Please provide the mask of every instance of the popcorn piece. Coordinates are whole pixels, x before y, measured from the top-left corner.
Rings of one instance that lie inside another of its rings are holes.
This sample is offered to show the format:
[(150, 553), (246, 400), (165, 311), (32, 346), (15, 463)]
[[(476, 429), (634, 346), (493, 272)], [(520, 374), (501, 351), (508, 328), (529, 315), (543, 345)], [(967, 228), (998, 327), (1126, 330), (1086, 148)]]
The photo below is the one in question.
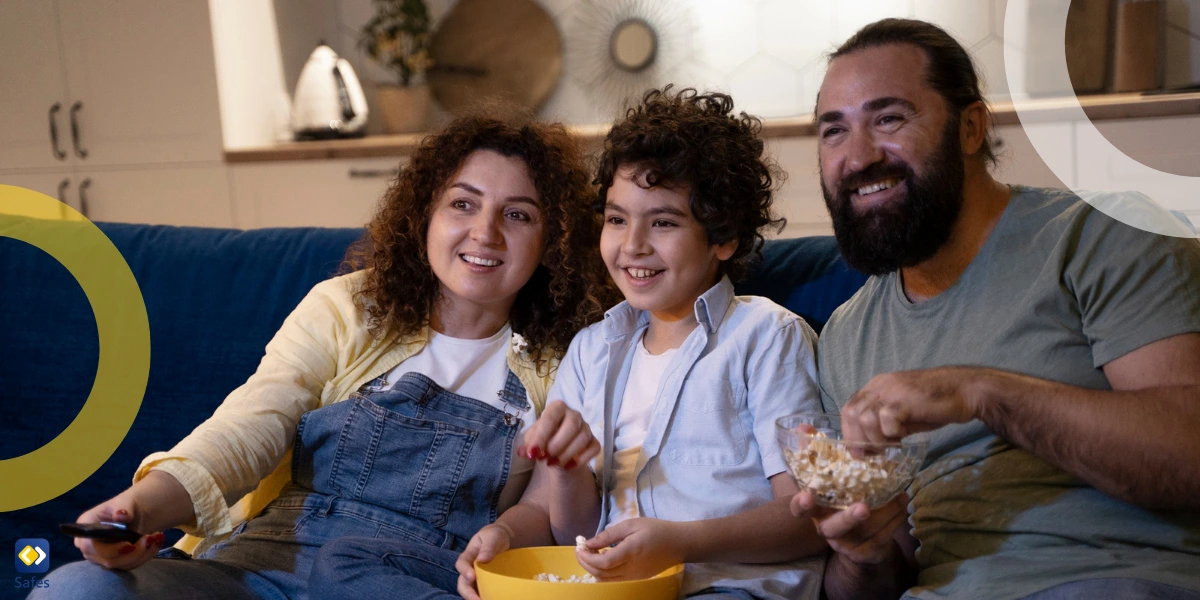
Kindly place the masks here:
[(830, 506), (844, 507), (859, 501), (871, 502), (879, 496), (894, 493), (900, 480), (911, 470), (910, 465), (881, 454), (872, 454), (857, 459), (843, 446), (829, 439), (821, 432), (816, 432), (805, 448), (799, 451), (785, 450), (785, 458), (795, 479), (815, 494), (820, 502)]
[(586, 537), (580, 535), (575, 538), (576, 550), (578, 552), (592, 552), (586, 545)]
[(590, 574), (586, 574), (582, 576), (576, 575), (572, 575), (565, 579), (561, 578), (556, 575), (548, 573), (542, 573), (537, 575), (534, 579), (538, 581), (557, 583), (595, 583), (598, 581)]

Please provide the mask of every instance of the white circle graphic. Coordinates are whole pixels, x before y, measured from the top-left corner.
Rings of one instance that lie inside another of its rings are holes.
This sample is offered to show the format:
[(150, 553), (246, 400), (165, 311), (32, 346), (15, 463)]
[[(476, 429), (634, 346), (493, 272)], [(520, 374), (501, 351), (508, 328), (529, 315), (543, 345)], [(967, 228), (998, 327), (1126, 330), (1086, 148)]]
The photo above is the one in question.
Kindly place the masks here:
[[(1065, 59), (1065, 29), (1070, 0), (1009, 0), (1005, 10), (1004, 64), (1010, 90), (1024, 90), (1024, 67), (1032, 57), (1027, 56), (1028, 40), (1009, 42), (1007, 33), (1026, 31), (1029, 7), (1034, 2), (1038, 2), (1038, 16), (1049, 19), (1037, 30), (1057, 32), (1050, 40), (1038, 40), (1038, 46), (1050, 50), (1037, 58), (1054, 82), (1053, 89), (1061, 92), (1062, 102), (1052, 113), (1053, 122), (1069, 122), (1074, 125), (1075, 137), (1064, 136), (1062, 127), (1028, 127), (1035, 123), (1048, 121), (1047, 116), (1034, 113), (1033, 103), (1026, 94), (1013, 92), (1011, 99), (1026, 135), (1045, 164), (1076, 194), (1103, 213), (1124, 223), (1152, 233), (1176, 237), (1195, 237), (1196, 233), (1180, 218), (1162, 206), (1185, 206), (1200, 198), (1200, 177), (1181, 176), (1149, 167), (1132, 158), (1108, 141), (1088, 118), (1073, 91)], [(1093, 176), (1103, 170), (1122, 173), (1122, 179), (1137, 182), (1137, 189), (1128, 192), (1102, 191), (1110, 183)], [(1089, 156), (1099, 156), (1104, 169), (1076, 169), (1072, 141), (1079, 148), (1089, 148)], [(1033, 30), (1025, 35), (1036, 35)]]

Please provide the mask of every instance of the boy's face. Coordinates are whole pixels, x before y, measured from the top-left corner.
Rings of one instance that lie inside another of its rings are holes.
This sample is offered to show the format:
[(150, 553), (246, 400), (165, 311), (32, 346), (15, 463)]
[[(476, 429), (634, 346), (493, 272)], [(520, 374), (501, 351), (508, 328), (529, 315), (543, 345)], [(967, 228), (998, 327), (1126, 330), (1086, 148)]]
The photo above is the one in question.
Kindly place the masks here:
[(613, 184), (608, 191), (600, 247), (608, 270), (629, 303), (635, 308), (649, 311), (660, 318), (674, 320), (693, 316), (695, 300), (716, 283), (720, 262), (729, 259), (736, 249), (736, 241), (710, 246), (702, 226), (693, 216), (689, 202), (689, 188), (681, 186), (645, 188), (645, 173), (627, 165), (617, 170)]

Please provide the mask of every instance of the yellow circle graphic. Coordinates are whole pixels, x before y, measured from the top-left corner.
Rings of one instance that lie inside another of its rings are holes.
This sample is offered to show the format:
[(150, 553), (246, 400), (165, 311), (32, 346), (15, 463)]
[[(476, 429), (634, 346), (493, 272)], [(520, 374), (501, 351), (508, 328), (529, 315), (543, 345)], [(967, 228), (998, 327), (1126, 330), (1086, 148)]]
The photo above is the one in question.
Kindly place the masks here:
[[(44, 194), (14, 186), (0, 185), (0, 215), (28, 215), (61, 214), (71, 222), (35, 218), (7, 217), (0, 221), (0, 235), (28, 243), (51, 255), (71, 273), (86, 294), (95, 318), (99, 341), (99, 357), (95, 381), (82, 410), (62, 433), (40, 448), (21, 456), (0, 461), (0, 512), (18, 510), (53, 499), (80, 484), (102, 466), (122, 442), (135, 420), (145, 392), (150, 366), (150, 334), (147, 314), (141, 291), (126, 261), (104, 233), (74, 209)], [(29, 410), (36, 410), (40, 398), (30, 398)]]

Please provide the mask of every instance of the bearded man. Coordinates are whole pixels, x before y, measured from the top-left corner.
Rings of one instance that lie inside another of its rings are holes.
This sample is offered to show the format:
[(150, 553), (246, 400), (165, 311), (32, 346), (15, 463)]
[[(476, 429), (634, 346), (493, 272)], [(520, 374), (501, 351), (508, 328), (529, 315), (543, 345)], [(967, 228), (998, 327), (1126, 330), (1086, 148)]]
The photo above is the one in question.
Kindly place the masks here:
[(1155, 235), (1113, 220), (1069, 191), (1004, 185), (988, 172), (995, 158), (990, 119), (970, 56), (945, 30), (921, 21), (888, 19), (864, 27), (833, 54), (819, 95), (816, 112), (821, 179), (839, 245), (848, 263), (873, 277), (832, 317), (819, 340), (819, 370), (826, 411), (841, 413), (845, 438), (889, 442), (918, 431), (932, 431), (929, 456), (907, 494), (873, 511), (861, 503), (840, 511), (818, 508), (808, 491), (793, 498), (793, 513), (812, 518), (834, 551), (826, 569), (826, 591), (831, 598), (897, 597), (932, 598), (1200, 598), (1200, 245), (1196, 240)]

